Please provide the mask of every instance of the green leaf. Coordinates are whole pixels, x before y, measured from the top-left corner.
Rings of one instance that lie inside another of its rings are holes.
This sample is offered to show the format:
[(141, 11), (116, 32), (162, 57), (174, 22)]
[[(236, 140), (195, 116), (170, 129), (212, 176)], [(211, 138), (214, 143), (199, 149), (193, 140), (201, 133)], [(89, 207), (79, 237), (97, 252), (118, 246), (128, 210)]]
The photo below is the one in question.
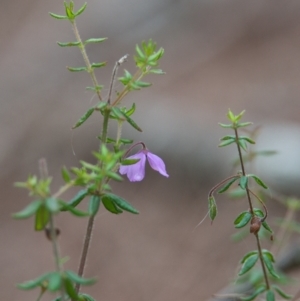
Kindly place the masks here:
[(90, 215), (93, 216), (95, 216), (96, 215), (98, 211), (100, 206), (101, 200), (100, 196), (96, 196), (95, 195), (91, 196), (91, 197), (89, 201), (89, 210), (88, 210)]
[(92, 63), (91, 66), (93, 68), (100, 68), (106, 66), (106, 63), (108, 62), (102, 62), (98, 63)]
[(163, 75), (167, 73), (165, 72), (161, 69), (150, 69), (148, 73), (156, 74), (159, 75)]
[(227, 117), (233, 124), (236, 120), (236, 117), (235, 116), (229, 108), (227, 115)]
[(233, 135), (227, 135), (223, 137), (219, 140), (223, 141), (235, 139), (237, 138)]
[(77, 122), (72, 128), (73, 129), (77, 128), (78, 127), (84, 123), (93, 113), (95, 110), (95, 108), (90, 108)]
[(245, 111), (244, 109), (241, 113), (235, 116), (235, 122), (237, 122), (241, 119), (245, 112)]
[(246, 127), (253, 124), (252, 122), (246, 122), (242, 123), (237, 123), (236, 126), (238, 128), (242, 127)]
[(87, 67), (67, 67), (68, 70), (72, 72), (74, 72), (87, 71)]
[(275, 301), (275, 295), (273, 291), (269, 290), (268, 290), (266, 294), (266, 301)]
[(231, 144), (236, 142), (235, 138), (233, 139), (231, 139), (223, 141), (217, 146), (219, 147), (223, 147)]
[(119, 207), (123, 210), (127, 211), (134, 214), (138, 214), (139, 212), (130, 204), (124, 199), (117, 195), (110, 193), (103, 195), (103, 198), (111, 200), (113, 202)]
[(81, 211), (82, 210), (79, 210), (68, 204), (63, 202), (64, 201), (59, 201), (60, 204), (62, 208), (61, 211), (68, 211), (74, 215), (78, 217), (84, 217), (89, 216), (89, 213)]
[(248, 183), (248, 177), (246, 176), (242, 176), (240, 179), (239, 186), (240, 184), (241, 189), (246, 190)]
[(80, 294), (79, 297), (80, 295), (80, 299), (83, 299), (80, 301), (96, 301), (96, 299), (95, 299), (89, 295), (87, 294)]
[(258, 254), (255, 254), (251, 255), (245, 260), (239, 273), (239, 276), (243, 275), (251, 269), (253, 268), (253, 267), (256, 263), (259, 257)]
[(219, 123), (220, 126), (224, 128), (232, 128), (233, 129), (234, 128), (232, 124), (227, 124)]
[(110, 212), (114, 214), (119, 214), (123, 212), (123, 211), (116, 206), (114, 202), (109, 199), (104, 197), (102, 197), (102, 202), (105, 208)]
[(241, 261), (242, 265), (250, 256), (254, 255), (258, 255), (258, 251), (256, 250), (252, 251), (251, 251), (244, 255), (243, 259)]
[(43, 202), (41, 200), (37, 200), (32, 202), (21, 211), (17, 213), (14, 213), (12, 216), (17, 219), (24, 219), (28, 218), (36, 213), (36, 212), (42, 204)]
[(250, 212), (246, 211), (244, 212), (243, 212), (236, 218), (234, 222), (235, 228), (241, 228), (247, 225), (248, 223), (251, 219), (251, 217), (252, 217)]
[(95, 43), (100, 43), (106, 40), (107, 40), (106, 36), (105, 38), (93, 38), (87, 39), (84, 43), (84, 44)]
[(120, 142), (123, 144), (132, 144), (134, 140), (130, 139), (120, 139)]
[(137, 130), (137, 131), (142, 132), (142, 129), (125, 113), (120, 110), (121, 113), (126, 120), (131, 126)]
[(133, 165), (140, 161), (140, 159), (125, 159), (121, 161), (121, 165), (127, 166), (128, 165)]
[(264, 215), (263, 211), (262, 210), (257, 208), (253, 208), (253, 210), (256, 216), (261, 217), (265, 216)]
[(239, 178), (237, 177), (232, 179), (224, 185), (218, 192), (220, 194), (228, 190), (233, 183)]
[(75, 13), (75, 16), (78, 16), (83, 13), (86, 8), (87, 4), (86, 1), (81, 8)]
[(135, 81), (134, 84), (140, 88), (143, 88), (151, 86), (152, 84), (147, 82), (139, 81)]
[(256, 183), (265, 189), (268, 189), (268, 186), (257, 176), (253, 174), (248, 174), (248, 177), (250, 177), (254, 179)]
[(265, 249), (262, 250), (262, 251), (264, 255), (268, 257), (271, 262), (275, 263), (275, 259), (273, 254), (269, 251)]
[(251, 301), (253, 300), (259, 295), (265, 291), (266, 291), (266, 290), (265, 286), (261, 286), (255, 290), (252, 295), (248, 296), (249, 297), (245, 297), (239, 298), (243, 301)]
[(208, 200), (209, 202), (209, 215), (212, 222), (216, 217), (217, 215), (217, 208), (215, 200), (216, 199), (212, 196), (210, 196)]
[(30, 280), (17, 285), (18, 288), (24, 290), (30, 290), (35, 288), (39, 286), (42, 286), (43, 283), (48, 277), (51, 273), (46, 273), (33, 280)]
[(36, 212), (35, 221), (35, 230), (38, 231), (43, 231), (46, 226), (48, 222), (50, 217), (50, 213), (49, 211), (43, 203)]
[(262, 226), (268, 231), (271, 233), (273, 233), (273, 231), (266, 221), (264, 221), (263, 223), (262, 221)]
[(73, 282), (77, 284), (86, 285), (91, 285), (95, 283), (96, 281), (96, 279), (94, 278), (85, 278), (81, 277), (72, 271), (68, 270), (64, 272), (68, 278), (69, 279)]
[(52, 13), (49, 13), (49, 15), (56, 19), (60, 19), (60, 20), (64, 19), (68, 19), (68, 17), (66, 16), (56, 14)]
[(54, 272), (50, 274), (48, 278), (48, 287), (47, 287), (49, 291), (53, 292), (58, 291), (61, 287), (62, 283), (62, 279), (60, 273), (58, 272)]
[(71, 181), (71, 177), (66, 167), (64, 166), (61, 171), (62, 177), (65, 182), (65, 183), (69, 183)]
[(273, 277), (278, 279), (280, 278), (278, 274), (276, 273), (273, 265), (271, 260), (270, 260), (269, 256), (268, 256), (265, 254), (263, 254), (263, 259), (267, 268), (269, 272)]
[(64, 284), (65, 290), (66, 291), (68, 295), (71, 299), (72, 300), (80, 301), (79, 297), (75, 289), (73, 284), (69, 278), (65, 278), (64, 280)]
[(243, 150), (246, 151), (247, 151), (247, 145), (245, 141), (243, 140), (238, 140), (238, 143)]
[(255, 144), (255, 141), (250, 138), (246, 136), (239, 136), (240, 141), (241, 140), (244, 140), (251, 144)]
[[(87, 189), (83, 189), (79, 191), (75, 196), (75, 197), (70, 200), (67, 204), (68, 206), (75, 207), (89, 194)], [(68, 209), (66, 209), (62, 208), (61, 211), (68, 211)], [(67, 208), (66, 205), (65, 208)]]
[(140, 48), (138, 44), (137, 43), (135, 50), (136, 48), (136, 51), (139, 57), (143, 59), (147, 58), (146, 57), (145, 55)]
[(50, 197), (51, 198), (47, 198), (45, 202), (45, 205), (48, 211), (52, 213), (56, 213), (60, 211), (60, 205), (57, 199)]
[(80, 44), (81, 43), (76, 41), (74, 42), (64, 42), (66, 43), (61, 42), (57, 42), (57, 44), (61, 47), (66, 47), (79, 46)]
[(288, 294), (287, 294), (283, 291), (276, 285), (272, 285), (272, 287), (282, 298), (287, 299), (292, 299), (293, 296)]

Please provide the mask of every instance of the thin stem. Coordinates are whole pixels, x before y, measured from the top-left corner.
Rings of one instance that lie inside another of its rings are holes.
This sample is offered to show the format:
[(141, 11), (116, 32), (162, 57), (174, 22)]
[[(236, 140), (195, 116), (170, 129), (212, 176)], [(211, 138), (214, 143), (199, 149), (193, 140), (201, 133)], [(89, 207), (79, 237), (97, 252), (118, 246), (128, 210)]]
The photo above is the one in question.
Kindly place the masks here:
[(70, 23), (72, 23), (72, 27), (77, 41), (80, 42), (79, 48), (83, 57), (85, 63), (92, 80), (94, 86), (98, 97), (101, 102), (102, 98), (99, 89), (98, 90), (99, 85), (95, 75), (94, 71), (92, 67), (85, 49), (85, 46), (82, 41), (78, 30), (76, 24), (75, 20), (74, 20)]
[(263, 222), (267, 219), (268, 213), (267, 207), (266, 206), (262, 200), (260, 200), (262, 199), (258, 197), (253, 191), (248, 188), (250, 193), (260, 202), (264, 209), (265, 213), (264, 217), (261, 219), (261, 222)]
[[(256, 238), (258, 251), (261, 264), (263, 272), (267, 290), (271, 289), (270, 288), (269, 280), (268, 277), (265, 265), (263, 258), (262, 249), (259, 237), (257, 232), (255, 235)], [(246, 176), (246, 174), (243, 159), (240, 144), (239, 146), (238, 140), (239, 138), (237, 128), (234, 128), (234, 130), (236, 138), (236, 143), (238, 150), (241, 167), (243, 176)], [(250, 211), (253, 217), (255, 216), (249, 190), (247, 186), (246, 188), (247, 196), (250, 209)]]
[(222, 185), (228, 181), (235, 178), (239, 178), (237, 177), (239, 176), (236, 175), (228, 177), (217, 184), (209, 191), (209, 195), (208, 195), (209, 197), (212, 196), (212, 195), (216, 189), (217, 189)]
[(63, 186), (51, 197), (56, 198), (57, 198), (65, 192), (72, 187), (73, 187), (74, 183), (74, 181), (72, 181)]

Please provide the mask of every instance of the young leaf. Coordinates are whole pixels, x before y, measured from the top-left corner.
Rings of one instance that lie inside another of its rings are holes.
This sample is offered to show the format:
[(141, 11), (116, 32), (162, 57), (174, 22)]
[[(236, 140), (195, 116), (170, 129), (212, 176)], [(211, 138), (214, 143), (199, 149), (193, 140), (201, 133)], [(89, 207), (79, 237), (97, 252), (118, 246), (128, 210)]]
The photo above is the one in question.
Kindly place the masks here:
[(161, 69), (150, 69), (148, 73), (156, 74), (159, 75), (163, 75), (167, 73), (165, 72)]
[(60, 20), (64, 19), (68, 19), (68, 17), (66, 16), (56, 14), (52, 13), (49, 13), (49, 15), (56, 19), (60, 19)]
[(273, 254), (269, 251), (265, 249), (261, 251), (263, 252), (263, 254), (268, 257), (270, 261), (274, 263), (275, 261)]
[(120, 197), (116, 195), (111, 193), (107, 193), (106, 195), (105, 193), (105, 198), (110, 200), (116, 204), (119, 207), (124, 210), (134, 214), (138, 214), (139, 212), (130, 204), (127, 201)]
[(251, 218), (252, 217), (250, 212), (246, 211), (244, 212), (243, 212), (236, 218), (234, 222), (235, 228), (241, 228), (247, 225)]
[(247, 151), (247, 145), (245, 141), (243, 140), (238, 140), (238, 143), (243, 150), (246, 151)]
[(245, 112), (245, 111), (244, 109), (241, 113), (235, 116), (235, 120), (236, 122), (239, 121), (244, 114)]
[(87, 71), (87, 67), (67, 67), (68, 70), (72, 72), (74, 72)]
[(90, 215), (93, 216), (95, 216), (96, 215), (98, 211), (100, 206), (101, 200), (100, 196), (96, 196), (95, 195), (91, 196), (91, 197), (89, 201), (89, 210), (88, 210)]
[(250, 301), (254, 300), (257, 296), (261, 294), (265, 291), (266, 291), (266, 290), (265, 286), (262, 286), (258, 288), (253, 292), (253, 294), (247, 297), (241, 297), (240, 299), (243, 301)]
[[(87, 189), (83, 189), (79, 191), (75, 196), (75, 197), (70, 200), (67, 204), (68, 206), (75, 207), (89, 194)], [(63, 211), (68, 211), (68, 209), (64, 209), (68, 207), (64, 206), (65, 207), (60, 210)]]
[(38, 231), (43, 231), (46, 226), (48, 222), (50, 217), (50, 213), (49, 211), (43, 203), (36, 212), (35, 223), (35, 230)]
[(255, 141), (250, 138), (246, 136), (240, 136), (239, 138), (240, 140), (244, 140), (251, 144), (255, 144)]
[(86, 285), (90, 285), (95, 283), (96, 281), (96, 279), (94, 278), (85, 278), (81, 277), (72, 271), (68, 270), (64, 272), (65, 273), (69, 280), (77, 284)]
[(223, 186), (218, 192), (220, 194), (228, 190), (233, 183), (239, 178), (237, 177), (233, 179), (232, 179)]
[(79, 210), (68, 204), (63, 202), (64, 201), (59, 201), (60, 204), (62, 208), (61, 211), (68, 211), (74, 215), (78, 217), (84, 217), (89, 216), (89, 213), (81, 211), (82, 210)]
[(219, 123), (220, 126), (224, 128), (233, 128), (233, 125), (231, 124), (227, 124)]
[(61, 276), (59, 272), (53, 272), (49, 275), (48, 280), (48, 290), (53, 292), (57, 291), (61, 288), (62, 280)]
[(251, 251), (244, 255), (243, 259), (241, 261), (242, 265), (250, 256), (258, 254), (258, 251), (256, 250), (252, 251)]
[(65, 182), (65, 183), (69, 183), (71, 181), (71, 177), (66, 167), (64, 166), (61, 171), (62, 177)]
[(233, 139), (229, 139), (221, 142), (218, 146), (219, 147), (223, 147), (231, 144), (236, 142), (235, 138)]
[(83, 13), (86, 8), (87, 4), (86, 1), (81, 8), (75, 13), (75, 16), (79, 16), (82, 12)]
[(241, 189), (246, 190), (248, 182), (248, 177), (246, 176), (242, 176), (240, 179), (239, 186), (240, 184)]
[(64, 281), (64, 287), (66, 292), (72, 301), (73, 300), (80, 301), (79, 297), (73, 285), (73, 284), (69, 278), (65, 278)]
[(259, 257), (258, 254), (254, 254), (250, 256), (245, 260), (239, 273), (239, 277), (240, 276), (244, 274), (250, 270), (256, 263)]
[(123, 116), (130, 125), (137, 130), (137, 131), (142, 132), (142, 129), (128, 116), (127, 115), (127, 114), (121, 111), (120, 111)]
[(95, 108), (90, 108), (78, 121), (72, 128), (73, 129), (74, 129), (78, 127), (84, 123), (92, 114), (94, 112)]
[(17, 285), (17, 286), (19, 289), (28, 290), (35, 288), (42, 285), (42, 284), (48, 277), (51, 273), (46, 273), (33, 280), (30, 280), (23, 283)]
[(91, 38), (87, 40), (83, 43), (85, 44), (92, 43), (100, 43), (108, 39), (106, 38)]
[(268, 189), (268, 186), (257, 176), (253, 174), (249, 174), (248, 177), (250, 177), (254, 179), (258, 185), (259, 185), (265, 189)]
[(116, 206), (114, 202), (104, 196), (102, 198), (102, 202), (105, 208), (110, 212), (114, 214), (119, 214), (123, 212), (123, 211)]
[(237, 123), (236, 126), (237, 128), (242, 127), (246, 127), (253, 124), (252, 122), (246, 122), (242, 123)]
[(275, 295), (273, 291), (272, 290), (268, 290), (266, 294), (266, 301), (275, 301)]
[(217, 215), (217, 208), (215, 200), (216, 199), (212, 196), (210, 196), (208, 200), (209, 202), (209, 215), (212, 222), (216, 217)]
[(280, 277), (275, 271), (273, 264), (270, 258), (265, 254), (263, 254), (263, 259), (266, 266), (270, 274), (275, 278), (279, 279)]
[(21, 211), (17, 213), (14, 213), (12, 216), (17, 219), (24, 219), (28, 218), (36, 213), (36, 212), (42, 204), (43, 202), (41, 200), (37, 200), (30, 203), (30, 204)]
[(61, 47), (66, 47), (79, 46), (80, 44), (81, 43), (76, 41), (74, 42), (67, 42), (65, 43), (61, 42), (57, 42), (57, 44)]
[(99, 63), (92, 63), (91, 66), (93, 68), (100, 68), (106, 66), (106, 62), (101, 62)]
[(266, 221), (264, 221), (263, 223), (262, 221), (262, 226), (268, 231), (271, 233), (273, 233), (273, 231)]
[(223, 137), (220, 139), (222, 141), (235, 139), (236, 137), (233, 135), (227, 135)]
[(134, 84), (140, 88), (143, 88), (151, 86), (152, 84), (147, 82), (139, 81), (135, 81)]
[(280, 289), (277, 285), (272, 285), (272, 288), (283, 298), (289, 300), (287, 299), (292, 299), (293, 296), (288, 294), (287, 294)]
[(50, 197), (51, 198), (47, 198), (45, 202), (45, 205), (48, 211), (52, 213), (56, 213), (60, 211), (60, 206), (58, 200), (54, 198)]
[(227, 117), (233, 124), (236, 120), (236, 117), (229, 108), (227, 115)]

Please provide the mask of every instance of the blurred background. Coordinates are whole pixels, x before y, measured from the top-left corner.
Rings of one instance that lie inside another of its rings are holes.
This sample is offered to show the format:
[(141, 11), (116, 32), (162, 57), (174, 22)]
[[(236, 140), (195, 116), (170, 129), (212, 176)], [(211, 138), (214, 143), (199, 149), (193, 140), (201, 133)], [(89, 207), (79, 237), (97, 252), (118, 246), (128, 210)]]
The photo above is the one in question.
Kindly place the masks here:
[[(87, 268), (86, 276), (98, 275), (98, 284), (85, 290), (99, 300), (153, 300), (205, 300), (224, 286), (236, 275), (237, 260), (247, 251), (253, 249), (254, 239), (250, 237), (237, 245), (231, 243), (230, 235), (236, 232), (231, 222), (240, 211), (247, 209), (246, 201), (233, 202), (222, 196), (218, 199), (219, 215), (213, 227), (208, 220), (196, 227), (207, 213), (207, 194), (210, 188), (232, 172), (232, 162), (236, 157), (236, 148), (218, 149), (218, 139), (229, 132), (218, 127), (218, 122), (226, 122), (228, 107), (237, 113), (245, 109), (245, 120), (262, 126), (256, 149), (273, 149), (278, 151), (278, 155), (257, 162), (256, 171), (268, 183), (284, 194), (300, 196), (300, 164), (300, 100), (300, 2), (272, 0), (183, 1), (173, 0), (89, 0), (87, 9), (77, 22), (82, 38), (109, 37), (105, 43), (87, 46), (87, 50), (92, 62), (108, 61), (107, 66), (97, 72), (99, 83), (106, 85), (102, 95), (107, 96), (111, 72), (116, 60), (128, 53), (132, 56), (123, 68), (134, 71), (133, 57), (135, 44), (151, 38), (166, 50), (160, 67), (168, 74), (147, 78), (153, 83), (152, 87), (129, 94), (125, 105), (137, 104), (135, 119), (145, 132), (136, 134), (127, 124), (124, 130), (125, 137), (144, 141), (150, 150), (164, 159), (170, 176), (167, 180), (148, 168), (145, 180), (140, 183), (125, 182), (113, 186), (115, 190), (141, 211), (138, 217), (126, 213), (116, 217), (102, 209), (97, 219)], [(97, 136), (101, 129), (101, 121), (94, 114), (84, 126), (71, 132), (71, 126), (97, 99), (84, 88), (91, 85), (89, 76), (84, 73), (70, 73), (65, 66), (83, 66), (83, 61), (78, 48), (59, 48), (55, 42), (73, 41), (74, 37), (69, 22), (52, 19), (47, 12), (64, 14), (63, 1), (14, 0), (1, 2), (0, 21), (0, 66), (1, 70), (0, 93), (0, 141), (1, 213), (0, 283), (2, 300), (36, 300), (37, 291), (23, 292), (17, 290), (14, 284), (33, 278), (54, 267), (50, 244), (41, 233), (33, 233), (33, 220), (13, 221), (10, 215), (24, 207), (29, 201), (26, 193), (13, 187), (13, 182), (25, 180), (29, 174), (38, 174), (38, 158), (47, 158), (50, 174), (54, 177), (53, 192), (62, 184), (60, 177), (60, 166), (78, 166), (79, 160), (92, 160), (91, 151), (98, 147)], [(65, 214), (56, 221), (62, 232), (60, 238), (62, 254), (71, 256), (66, 267), (76, 270), (87, 219), (78, 220)], [(277, 204), (271, 206), (276, 216), (284, 213), (284, 208)], [(65, 195), (66, 200), (76, 194), (75, 190)], [(79, 8), (84, 1), (75, 0), (75, 7)]]

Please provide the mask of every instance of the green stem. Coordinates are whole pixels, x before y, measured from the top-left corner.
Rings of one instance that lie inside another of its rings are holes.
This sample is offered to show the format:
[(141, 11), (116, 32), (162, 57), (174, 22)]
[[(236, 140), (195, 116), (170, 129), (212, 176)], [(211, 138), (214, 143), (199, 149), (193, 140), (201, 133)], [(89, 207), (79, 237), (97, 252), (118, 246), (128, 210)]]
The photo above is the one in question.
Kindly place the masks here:
[(72, 23), (72, 27), (76, 38), (77, 42), (80, 42), (79, 48), (83, 57), (84, 61), (92, 80), (94, 86), (99, 99), (101, 102), (102, 98), (99, 89), (98, 90), (99, 85), (95, 75), (94, 71), (92, 67), (85, 49), (85, 46), (81, 39), (79, 32), (77, 28), (75, 20), (74, 20), (70, 23)]
[[(269, 280), (268, 277), (265, 265), (263, 258), (262, 250), (259, 237), (257, 232), (255, 235), (257, 243), (257, 247), (261, 264), (265, 281), (267, 290), (271, 289), (270, 288)], [(238, 140), (239, 138), (237, 128), (234, 128), (234, 129), (239, 156), (243, 176), (246, 176), (245, 168), (240, 145), (239, 146)], [(250, 209), (250, 211), (253, 217), (255, 216), (251, 199), (250, 194), (248, 187), (246, 189), (248, 201)]]

